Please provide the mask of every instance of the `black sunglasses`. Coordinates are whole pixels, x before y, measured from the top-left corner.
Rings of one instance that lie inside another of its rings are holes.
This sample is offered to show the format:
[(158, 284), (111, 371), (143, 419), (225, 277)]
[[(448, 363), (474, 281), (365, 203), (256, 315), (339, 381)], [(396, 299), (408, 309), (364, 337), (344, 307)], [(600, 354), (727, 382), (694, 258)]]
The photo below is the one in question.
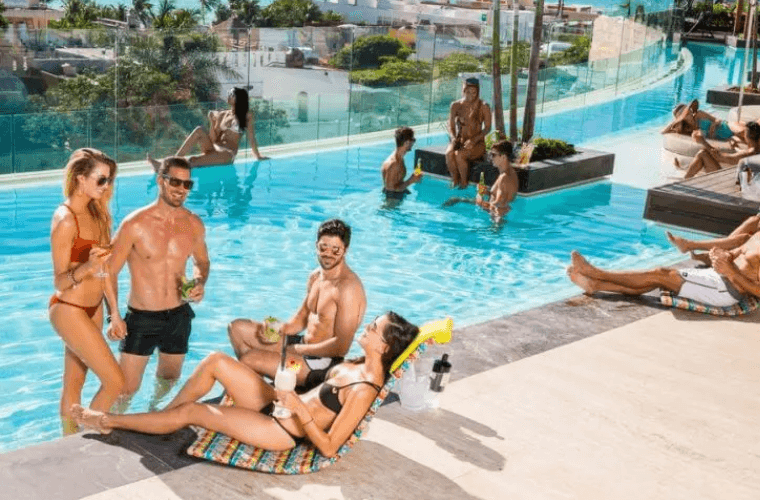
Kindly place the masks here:
[(183, 186), (187, 190), (191, 190), (194, 184), (194, 180), (185, 180), (177, 178), (164, 174), (161, 176), (168, 181), (170, 186), (174, 187), (178, 187)]
[(100, 176), (96, 181), (96, 183), (97, 187), (101, 187), (107, 184), (111, 184), (113, 181), (110, 177), (104, 176)]

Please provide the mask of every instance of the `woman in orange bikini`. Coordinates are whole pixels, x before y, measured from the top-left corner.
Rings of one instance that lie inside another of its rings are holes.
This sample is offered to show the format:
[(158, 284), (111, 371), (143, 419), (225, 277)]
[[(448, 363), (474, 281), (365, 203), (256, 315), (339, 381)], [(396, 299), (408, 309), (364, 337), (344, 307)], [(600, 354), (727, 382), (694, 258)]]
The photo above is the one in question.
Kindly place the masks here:
[(64, 435), (78, 431), (70, 413), (71, 405), (81, 403), (81, 393), (88, 368), (93, 370), (100, 380), (101, 385), (90, 405), (94, 410), (108, 410), (119, 395), (124, 383), (124, 377), (102, 333), (103, 319), (103, 296), (107, 300), (114, 322), (109, 333), (113, 340), (123, 337), (127, 332), (118, 310), (115, 285), (102, 274), (107, 268), (106, 260), (109, 253), (111, 218), (108, 206), (116, 173), (116, 163), (100, 151), (84, 148), (73, 152), (65, 170), (66, 177), (64, 187), (65, 202), (55, 210), (51, 228), (51, 243), (55, 292), (49, 303), (49, 315), (52, 326), (65, 343), (63, 387), (60, 408)]

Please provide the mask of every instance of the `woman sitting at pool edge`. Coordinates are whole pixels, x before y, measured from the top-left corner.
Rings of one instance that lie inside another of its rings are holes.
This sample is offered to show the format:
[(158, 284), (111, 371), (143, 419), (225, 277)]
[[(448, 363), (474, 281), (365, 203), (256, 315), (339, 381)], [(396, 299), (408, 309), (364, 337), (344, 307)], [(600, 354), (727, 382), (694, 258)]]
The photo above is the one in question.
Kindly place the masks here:
[[(245, 89), (236, 87), (230, 90), (227, 101), (231, 109), (219, 111), (208, 111), (209, 129), (208, 134), (201, 126), (197, 127), (191, 132), (177, 151), (174, 156), (186, 157), (190, 152), (196, 144), (200, 146), (201, 155), (187, 157), (189, 163), (191, 167), (229, 164), (233, 162), (238, 152), (241, 137), (246, 131), (251, 149), (257, 160), (267, 159), (259, 153), (255, 136), (255, 127), (252, 114), (249, 110), (249, 98), (248, 93)], [(148, 154), (147, 159), (157, 172), (161, 162), (154, 159)]]
[[(394, 312), (390, 311), (368, 324), (358, 341), (365, 354), (362, 358), (348, 360), (332, 368), (324, 382), (310, 391), (300, 396), (290, 391), (277, 391), (248, 367), (235, 359), (222, 353), (213, 353), (202, 361), (172, 402), (163, 411), (139, 414), (120, 415), (97, 412), (74, 404), (72, 411), (78, 423), (107, 434), (116, 427), (151, 434), (164, 434), (173, 432), (189, 425), (196, 425), (220, 432), (246, 444), (274, 451), (282, 451), (294, 447), (298, 439), (306, 437), (327, 457), (333, 456), (348, 439), (367, 412), (388, 378), (391, 365), (419, 333), (419, 329)], [(223, 406), (196, 402), (210, 391), (216, 381), (220, 382), (235, 402), (235, 406)], [(272, 416), (274, 400), (292, 411), (292, 417), (279, 419)]]

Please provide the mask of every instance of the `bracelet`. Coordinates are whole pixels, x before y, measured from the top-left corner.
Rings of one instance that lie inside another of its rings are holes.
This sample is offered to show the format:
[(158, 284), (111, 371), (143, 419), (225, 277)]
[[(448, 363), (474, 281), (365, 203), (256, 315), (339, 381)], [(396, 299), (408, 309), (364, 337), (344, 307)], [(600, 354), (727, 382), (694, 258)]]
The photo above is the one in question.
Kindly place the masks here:
[(74, 269), (69, 269), (69, 271), (67, 273), (67, 277), (73, 282), (74, 286), (81, 284), (81, 280), (77, 280), (74, 275)]

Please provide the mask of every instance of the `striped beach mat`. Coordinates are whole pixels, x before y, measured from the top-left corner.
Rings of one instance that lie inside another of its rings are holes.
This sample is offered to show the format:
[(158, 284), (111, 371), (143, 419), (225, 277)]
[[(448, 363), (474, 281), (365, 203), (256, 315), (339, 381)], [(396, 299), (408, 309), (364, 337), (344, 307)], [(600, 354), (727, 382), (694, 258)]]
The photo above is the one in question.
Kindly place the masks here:
[(753, 296), (746, 297), (736, 304), (728, 307), (721, 307), (708, 305), (691, 299), (680, 297), (668, 291), (663, 291), (660, 297), (661, 303), (667, 306), (686, 310), (719, 316), (737, 316), (747, 314), (752, 312), (760, 307), (760, 300)]

